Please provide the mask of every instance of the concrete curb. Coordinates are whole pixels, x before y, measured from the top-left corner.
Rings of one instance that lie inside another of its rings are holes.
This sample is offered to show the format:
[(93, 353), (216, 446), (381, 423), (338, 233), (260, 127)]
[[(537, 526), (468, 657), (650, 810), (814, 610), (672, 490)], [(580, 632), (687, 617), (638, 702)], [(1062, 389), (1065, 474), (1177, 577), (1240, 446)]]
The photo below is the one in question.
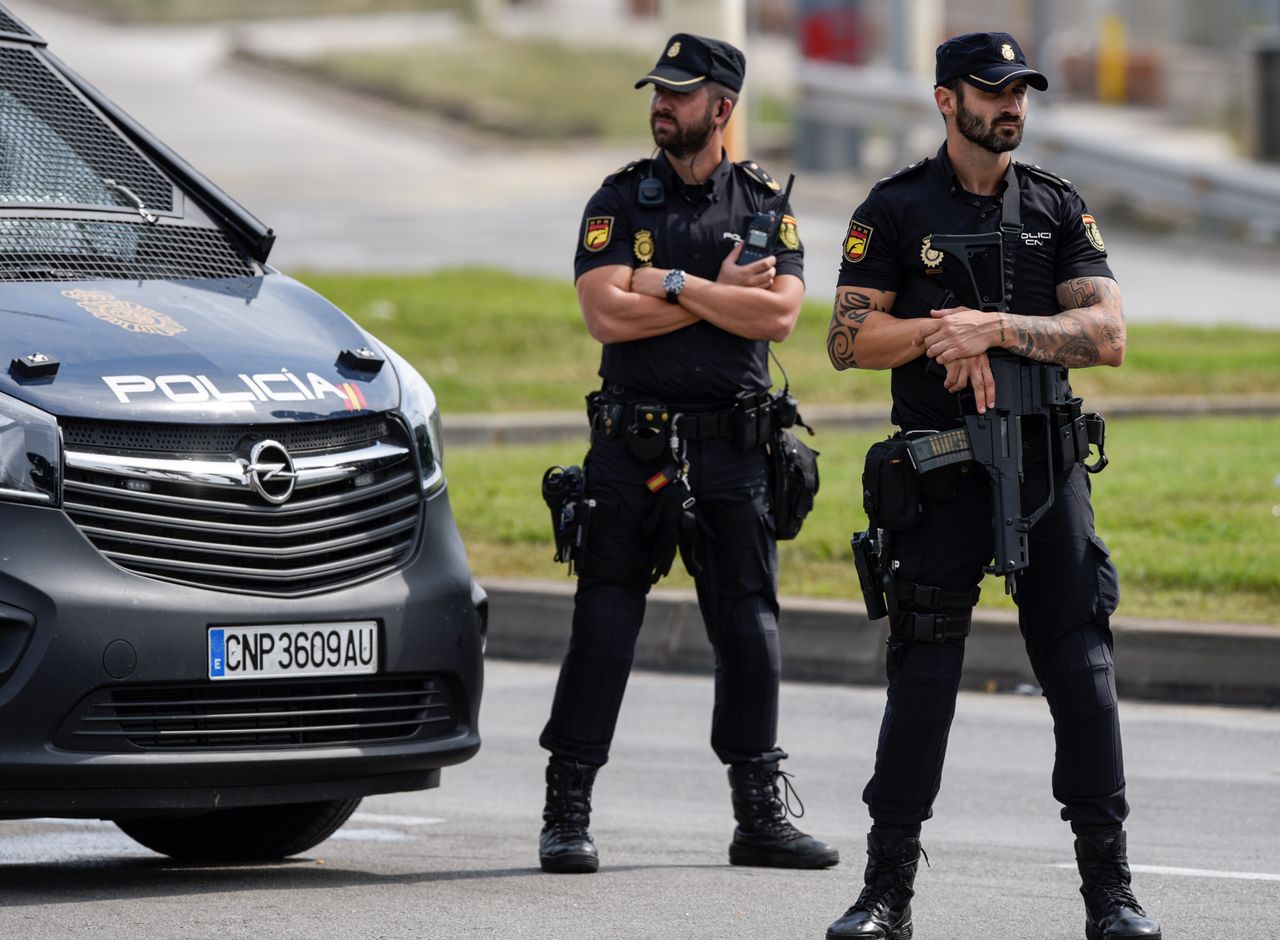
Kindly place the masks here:
[[(1256, 625), (1191, 623), (1118, 617), (1113, 619), (1120, 695), (1134, 699), (1276, 707), (1280, 702), (1280, 628)], [(780, 626), (785, 680), (882, 685), (886, 621), (869, 622), (860, 603), (783, 597)], [(568, 578), (558, 582), (494, 579), (481, 581), (489, 596), (488, 656), (557, 663), (563, 656), (570, 631), (575, 580)], [(709, 672), (714, 665), (693, 591), (657, 588), (651, 592), (636, 652), (637, 667), (677, 672)], [(1010, 690), (1035, 686), (1014, 613), (975, 611), (973, 634), (967, 643), (963, 687), (973, 689)]]
[[(588, 428), (584, 411), (445, 415), (445, 446), (482, 446), (531, 443), (575, 439), (586, 442)], [(1216, 397), (1198, 396), (1174, 396), (1155, 398), (1122, 398), (1090, 400), (1089, 407), (1109, 417), (1178, 417), (1200, 415), (1272, 415), (1280, 413), (1280, 395), (1261, 394), (1253, 395)], [(890, 427), (888, 402), (864, 406), (830, 405), (802, 406), (802, 415), (819, 431)]]

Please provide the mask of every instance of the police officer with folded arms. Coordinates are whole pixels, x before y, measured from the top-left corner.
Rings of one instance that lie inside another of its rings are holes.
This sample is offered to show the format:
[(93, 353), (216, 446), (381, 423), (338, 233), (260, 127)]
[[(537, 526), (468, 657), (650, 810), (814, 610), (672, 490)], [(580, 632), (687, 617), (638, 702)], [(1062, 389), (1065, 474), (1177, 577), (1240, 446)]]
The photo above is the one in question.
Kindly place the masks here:
[[(896, 439), (967, 426), (961, 413), (983, 414), (998, 405), (992, 360), (1011, 353), (1053, 370), (1119, 366), (1127, 343), (1123, 306), (1097, 223), (1070, 182), (1010, 158), (1022, 137), (1032, 87), (1043, 92), (1048, 81), (1028, 64), (1017, 41), (1005, 32), (956, 35), (938, 47), (934, 99), (946, 125), (946, 141), (936, 154), (880, 181), (853, 214), (847, 234), (827, 344), (835, 368), (890, 369)], [(872, 817), (864, 888), (851, 908), (828, 928), (827, 938), (909, 938), (922, 823), (933, 813), (977, 587), (993, 554), (992, 490), (983, 467), (971, 460), (936, 468), (902, 484), (918, 488), (883, 538), (890, 625), (887, 658), (888, 692), (872, 777), (862, 794)], [(1052, 712), (1056, 751), (1051, 789), (1073, 831), (1089, 940), (1161, 937), (1160, 924), (1146, 914), (1132, 893), (1123, 822), (1128, 817), (1109, 618), (1118, 604), (1118, 578), (1105, 545), (1096, 534), (1086, 469), (1041, 439), (1025, 450), (1026, 487), (1047, 479), (1054, 501), (1029, 531), (1027, 565), (1016, 578), (1019, 621), (1032, 666)], [(1003, 233), (967, 260), (974, 269), (988, 274), (984, 298), (962, 259), (933, 245), (940, 235)], [(896, 493), (880, 492), (868, 460), (868, 506), (893, 507)]]
[[(720, 40), (682, 33), (670, 37), (652, 71), (635, 84), (654, 86), (648, 114), (657, 155), (631, 164), (607, 177), (585, 207), (575, 261), (576, 288), (587, 329), (602, 344), (601, 389), (588, 397), (593, 437), (584, 467), (585, 493), (578, 511), (590, 510), (572, 554), (579, 578), (570, 641), (540, 744), (550, 752), (539, 859), (544, 872), (595, 872), (599, 857), (588, 827), (596, 772), (607, 761), (650, 585), (668, 569), (677, 547), (695, 578), (699, 605), (715, 656), (715, 697), (710, 745), (728, 770), (736, 828), (728, 853), (733, 864), (818, 869), (838, 863), (835, 849), (795, 829), (786, 818), (788, 778), (778, 766), (786, 755), (777, 742), (780, 667), (775, 543), (770, 515), (767, 447), (773, 420), (768, 344), (786, 339), (797, 321), (803, 294), (803, 249), (778, 184), (754, 162), (731, 163), (722, 144), (746, 74), (743, 52)], [(752, 263), (739, 264), (752, 217), (776, 213), (776, 242)]]

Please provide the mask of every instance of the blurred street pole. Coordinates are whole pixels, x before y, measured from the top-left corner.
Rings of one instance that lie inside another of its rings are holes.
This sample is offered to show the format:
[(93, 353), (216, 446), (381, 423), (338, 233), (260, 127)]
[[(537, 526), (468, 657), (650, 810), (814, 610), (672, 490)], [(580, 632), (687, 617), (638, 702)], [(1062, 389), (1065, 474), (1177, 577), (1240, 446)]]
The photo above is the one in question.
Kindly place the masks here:
[(747, 48), (745, 0), (660, 0), (660, 18), (668, 34), (684, 32), (722, 39), (743, 50), (748, 60), (747, 81), (726, 130), (725, 145), (731, 160), (747, 159), (748, 132), (746, 100), (751, 78), (751, 57)]
[[(932, 84), (935, 73), (936, 48), (946, 37), (942, 35), (944, 21), (941, 0), (916, 0), (912, 3), (890, 2), (891, 17), (890, 24), (893, 69), (908, 79), (923, 79)], [(899, 128), (894, 131), (895, 164), (899, 165), (907, 162), (909, 144), (907, 128)]]

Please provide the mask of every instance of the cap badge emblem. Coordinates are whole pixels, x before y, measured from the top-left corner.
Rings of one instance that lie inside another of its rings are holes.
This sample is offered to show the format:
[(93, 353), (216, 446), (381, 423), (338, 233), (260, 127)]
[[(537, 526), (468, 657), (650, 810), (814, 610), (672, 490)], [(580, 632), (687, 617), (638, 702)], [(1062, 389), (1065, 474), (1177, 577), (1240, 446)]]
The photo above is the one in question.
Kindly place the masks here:
[(1010, 43), (1004, 43), (1001, 47), (1001, 54), (1004, 59), (1008, 61), (1013, 61), (1016, 59), (1016, 55), (1012, 46)]
[(681, 41), (674, 41), (667, 50), (666, 55), (669, 58), (675, 58), (679, 53), (681, 49)]
[(652, 231), (645, 229), (640, 229), (635, 233), (633, 241), (633, 252), (638, 261), (646, 265), (651, 264), (653, 260), (655, 247)]
[(931, 246), (931, 235), (923, 238), (920, 254), (921, 259), (926, 268), (936, 268), (940, 266), (943, 259), (943, 252)]

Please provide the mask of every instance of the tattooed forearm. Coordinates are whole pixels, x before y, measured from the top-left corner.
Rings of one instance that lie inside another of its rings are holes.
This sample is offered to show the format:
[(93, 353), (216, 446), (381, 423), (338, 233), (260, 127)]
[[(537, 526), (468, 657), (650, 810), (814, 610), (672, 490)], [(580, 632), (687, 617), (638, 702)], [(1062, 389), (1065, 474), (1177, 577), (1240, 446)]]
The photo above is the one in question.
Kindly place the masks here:
[(837, 369), (858, 368), (853, 349), (855, 340), (860, 327), (872, 311), (885, 311), (884, 307), (874, 301), (866, 294), (851, 289), (843, 289), (838, 292), (828, 333), (827, 347), (830, 360)]
[(1096, 365), (1100, 359), (1097, 345), (1089, 336), (1084, 323), (1072, 311), (1051, 317), (1031, 317), (1011, 316), (1007, 318), (1016, 344), (1013, 349), (1018, 354), (1035, 361), (1055, 363), (1069, 367), (1082, 367)]
[[(1118, 365), (1122, 358), (1126, 340), (1122, 302), (1118, 287), (1112, 279), (1103, 277), (1086, 277), (1068, 280), (1058, 285), (1056, 293), (1061, 310), (1057, 315), (1041, 317), (1006, 315), (1001, 318), (1002, 344), (1018, 354), (1037, 361), (1055, 363), (1069, 367), (1084, 367), (1102, 364)], [(1006, 333), (1011, 341), (1005, 344)]]

